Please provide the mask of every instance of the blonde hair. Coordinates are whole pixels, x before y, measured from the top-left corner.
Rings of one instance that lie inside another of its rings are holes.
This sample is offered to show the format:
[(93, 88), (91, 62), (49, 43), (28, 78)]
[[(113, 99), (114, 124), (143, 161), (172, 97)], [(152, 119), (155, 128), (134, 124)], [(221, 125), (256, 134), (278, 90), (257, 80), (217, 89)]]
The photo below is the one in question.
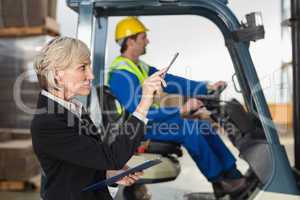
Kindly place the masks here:
[(59, 90), (60, 88), (57, 83), (55, 79), (55, 69), (59, 70), (63, 70), (73, 65), (73, 64), (82, 63), (90, 58), (90, 52), (86, 44), (81, 41), (80, 40), (68, 37), (57, 37), (50, 41), (41, 51), (35, 59), (34, 64), (35, 71), (36, 71), (40, 86), (43, 89), (54, 89)]

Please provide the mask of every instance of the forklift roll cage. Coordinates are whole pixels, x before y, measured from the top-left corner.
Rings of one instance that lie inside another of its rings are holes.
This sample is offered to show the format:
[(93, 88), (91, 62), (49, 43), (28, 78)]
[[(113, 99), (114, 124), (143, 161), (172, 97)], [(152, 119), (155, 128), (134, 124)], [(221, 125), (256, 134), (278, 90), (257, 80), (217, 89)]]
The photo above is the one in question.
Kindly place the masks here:
[[(104, 85), (104, 79), (105, 51), (106, 45), (108, 21), (108, 17), (115, 16), (125, 16), (176, 15), (196, 15), (204, 17), (208, 19), (216, 25), (222, 33), (233, 63), (234, 68), (248, 111), (256, 114), (259, 118), (265, 134), (269, 163), (265, 166), (269, 169), (265, 170), (262, 178), (264, 185), (262, 189), (266, 191), (293, 194), (298, 194), (298, 189), (284, 149), (280, 144), (277, 132), (271, 118), (267, 103), (262, 90), (249, 50), (250, 39), (246, 39), (241, 36), (243, 31), (249, 34), (250, 28), (248, 32), (244, 25), (240, 24), (236, 17), (232, 12), (227, 5), (227, 0), (67, 0), (68, 6), (79, 14), (79, 20), (77, 32), (78, 38), (85, 42), (90, 47), (91, 51), (92, 64), (95, 77), (93, 85)], [(257, 29), (254, 35), (263, 34), (262, 29)]]

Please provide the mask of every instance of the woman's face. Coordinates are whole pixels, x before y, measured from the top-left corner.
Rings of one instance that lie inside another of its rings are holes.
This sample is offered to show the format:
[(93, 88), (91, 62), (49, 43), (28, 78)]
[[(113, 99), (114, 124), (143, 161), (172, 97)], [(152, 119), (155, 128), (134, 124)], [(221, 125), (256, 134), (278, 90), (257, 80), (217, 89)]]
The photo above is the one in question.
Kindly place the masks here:
[(91, 64), (89, 59), (84, 62), (75, 64), (65, 69), (58, 72), (60, 81), (59, 81), (62, 85), (64, 89), (64, 95), (67, 100), (75, 96), (85, 96), (89, 94), (91, 89), (91, 83), (94, 78), (90, 64)]

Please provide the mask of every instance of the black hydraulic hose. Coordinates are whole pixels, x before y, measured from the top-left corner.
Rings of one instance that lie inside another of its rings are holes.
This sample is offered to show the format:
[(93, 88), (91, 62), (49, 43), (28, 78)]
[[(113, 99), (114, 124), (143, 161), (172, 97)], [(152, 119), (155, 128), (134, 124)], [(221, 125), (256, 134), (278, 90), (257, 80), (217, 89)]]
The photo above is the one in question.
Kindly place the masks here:
[(295, 156), (295, 167), (299, 172), (300, 170), (300, 122), (299, 124), (300, 118), (300, 64), (300, 1), (298, 0), (291, 0), (291, 17), (292, 41), (292, 48), (293, 54), (292, 52), (293, 60), (293, 123), (295, 144), (294, 148)]

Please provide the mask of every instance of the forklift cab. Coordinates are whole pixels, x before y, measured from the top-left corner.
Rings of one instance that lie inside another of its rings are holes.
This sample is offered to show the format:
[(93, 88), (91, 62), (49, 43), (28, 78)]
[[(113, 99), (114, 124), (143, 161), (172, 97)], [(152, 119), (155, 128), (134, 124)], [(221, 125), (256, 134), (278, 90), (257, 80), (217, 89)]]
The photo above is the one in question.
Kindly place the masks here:
[[(277, 132), (271, 118), (267, 103), (262, 90), (249, 50), (250, 42), (264, 38), (264, 32), (263, 25), (256, 21), (257, 17), (254, 13), (246, 16), (247, 20), (247, 24), (240, 24), (237, 18), (227, 5), (227, 0), (67, 0), (68, 6), (79, 14), (79, 20), (77, 33), (78, 39), (83, 41), (90, 47), (93, 70), (95, 77), (93, 86), (104, 85), (104, 72), (106, 45), (107, 36), (108, 18), (114, 16), (151, 16), (158, 15), (162, 17), (165, 15), (194, 15), (206, 18), (216, 25), (222, 34), (227, 48), (231, 57), (236, 77), (238, 81), (248, 113), (255, 115), (258, 119), (257, 126), (261, 127), (261, 137), (257, 140), (251, 140), (247, 141), (247, 149), (239, 154), (246, 160), (260, 182), (259, 191), (247, 199), (264, 199), (269, 198), (263, 196), (265, 193), (277, 195), (283, 194), (283, 196), (278, 198), (294, 199), (300, 194), (290, 165), (284, 148), (280, 143)], [(83, 101), (88, 102), (85, 98)]]

